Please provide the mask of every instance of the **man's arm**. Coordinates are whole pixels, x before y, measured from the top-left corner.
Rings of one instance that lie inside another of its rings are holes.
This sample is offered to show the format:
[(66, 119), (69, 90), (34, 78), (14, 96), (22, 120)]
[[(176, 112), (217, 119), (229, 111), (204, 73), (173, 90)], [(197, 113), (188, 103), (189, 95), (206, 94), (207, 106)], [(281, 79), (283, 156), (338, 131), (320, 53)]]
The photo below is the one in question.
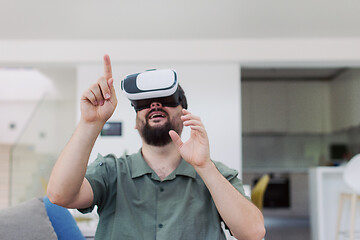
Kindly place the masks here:
[(203, 180), (209, 190), (220, 215), (235, 237), (240, 240), (259, 240), (263, 238), (265, 234), (264, 221), (261, 211), (253, 204), (249, 201), (239, 192), (231, 184), (217, 169), (213, 162), (210, 160), (209, 145), (207, 134), (205, 129), (199, 117), (192, 115), (188, 110), (183, 110), (183, 115), (181, 118), (183, 122), (184, 126), (189, 126), (191, 129), (191, 135), (189, 140), (185, 142), (182, 141), (178, 134), (174, 131), (170, 131), (169, 133), (173, 141), (178, 147), (180, 153), (184, 160), (192, 165)]
[(56, 162), (50, 177), (47, 190), (47, 195), (52, 203), (69, 208), (85, 208), (91, 206), (93, 201), (93, 192), (91, 187), (85, 176), (89, 157), (94, 144), (99, 134), (105, 123), (111, 116), (116, 108), (117, 102), (115, 91), (113, 86), (113, 82), (111, 70), (111, 65), (109, 57), (105, 54), (104, 59), (104, 76), (100, 78), (97, 82), (84, 92), (81, 98), (81, 119), (73, 135)]
[(222, 218), (235, 237), (240, 240), (251, 240), (249, 239), (259, 240), (263, 238), (265, 234), (265, 232), (263, 216), (259, 209), (247, 199), (231, 185), (231, 183), (220, 173), (212, 162), (201, 167), (195, 167), (196, 170), (203, 180), (210, 192), (217, 208)]

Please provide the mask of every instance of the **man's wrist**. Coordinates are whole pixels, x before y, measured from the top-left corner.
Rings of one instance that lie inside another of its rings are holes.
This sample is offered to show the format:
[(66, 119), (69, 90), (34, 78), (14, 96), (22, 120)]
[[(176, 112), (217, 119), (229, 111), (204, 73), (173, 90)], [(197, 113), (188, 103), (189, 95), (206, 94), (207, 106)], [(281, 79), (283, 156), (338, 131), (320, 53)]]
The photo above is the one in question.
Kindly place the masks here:
[(194, 167), (196, 171), (199, 175), (206, 174), (212, 171), (213, 170), (217, 169), (216, 168), (215, 164), (209, 159), (202, 165), (200, 166), (194, 166)]
[(94, 122), (90, 122), (86, 121), (82, 118), (80, 118), (80, 121), (78, 127), (81, 129), (86, 131), (91, 134), (95, 134), (98, 135), (101, 131), (103, 127), (106, 122), (98, 121)]

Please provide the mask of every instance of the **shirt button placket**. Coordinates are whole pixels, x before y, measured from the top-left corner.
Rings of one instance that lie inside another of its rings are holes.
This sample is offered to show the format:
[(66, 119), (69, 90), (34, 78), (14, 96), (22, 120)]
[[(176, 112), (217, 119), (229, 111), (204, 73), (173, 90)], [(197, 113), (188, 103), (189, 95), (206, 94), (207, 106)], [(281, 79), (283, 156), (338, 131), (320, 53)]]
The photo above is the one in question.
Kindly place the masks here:
[(163, 219), (162, 218), (163, 214), (161, 214), (164, 210), (162, 204), (161, 205), (163, 197), (162, 194), (165, 190), (164, 187), (160, 186), (162, 185), (160, 183), (158, 190), (158, 196), (157, 211), (158, 215), (157, 230), (158, 233), (156, 234), (157, 236), (156, 240), (157, 239), (161, 239), (162, 234), (160, 234), (161, 229), (164, 227)]

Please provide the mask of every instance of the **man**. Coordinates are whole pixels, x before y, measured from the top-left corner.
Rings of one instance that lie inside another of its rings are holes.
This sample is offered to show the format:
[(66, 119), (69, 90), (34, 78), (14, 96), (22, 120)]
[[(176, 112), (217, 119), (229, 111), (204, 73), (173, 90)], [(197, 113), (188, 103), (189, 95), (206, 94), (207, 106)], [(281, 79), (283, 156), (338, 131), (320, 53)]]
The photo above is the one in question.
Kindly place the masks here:
[[(110, 58), (104, 55), (104, 75), (81, 96), (81, 119), (73, 135), (56, 162), (48, 184), (48, 196), (51, 202), (69, 208), (76, 208), (83, 212), (91, 211), (94, 205), (98, 205), (99, 223), (96, 234), (96, 239), (174, 239), (197, 240), (226, 239), (219, 224), (223, 220), (231, 232), (237, 239), (252, 240), (262, 239), (265, 234), (263, 215), (244, 195), (240, 180), (236, 178), (237, 172), (228, 168), (222, 164), (210, 160), (208, 136), (200, 118), (192, 114), (184, 108), (184, 101), (176, 106), (166, 106), (159, 100), (152, 102), (145, 108), (136, 112), (136, 127), (142, 139), (142, 147), (137, 154), (116, 158), (112, 155), (100, 156), (87, 169), (88, 159), (96, 139), (105, 123), (112, 115), (117, 105), (117, 99), (114, 90)], [(184, 125), (191, 128), (190, 138), (184, 143), (180, 137)]]

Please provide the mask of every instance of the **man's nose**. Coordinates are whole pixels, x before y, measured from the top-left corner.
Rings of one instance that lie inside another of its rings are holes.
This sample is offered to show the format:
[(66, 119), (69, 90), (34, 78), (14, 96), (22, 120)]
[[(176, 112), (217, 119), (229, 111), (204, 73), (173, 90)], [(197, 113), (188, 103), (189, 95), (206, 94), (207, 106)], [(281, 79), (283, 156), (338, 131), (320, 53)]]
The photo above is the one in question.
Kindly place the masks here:
[(151, 102), (150, 108), (152, 109), (153, 108), (157, 108), (162, 107), (162, 104), (159, 102), (153, 102), (152, 104)]

